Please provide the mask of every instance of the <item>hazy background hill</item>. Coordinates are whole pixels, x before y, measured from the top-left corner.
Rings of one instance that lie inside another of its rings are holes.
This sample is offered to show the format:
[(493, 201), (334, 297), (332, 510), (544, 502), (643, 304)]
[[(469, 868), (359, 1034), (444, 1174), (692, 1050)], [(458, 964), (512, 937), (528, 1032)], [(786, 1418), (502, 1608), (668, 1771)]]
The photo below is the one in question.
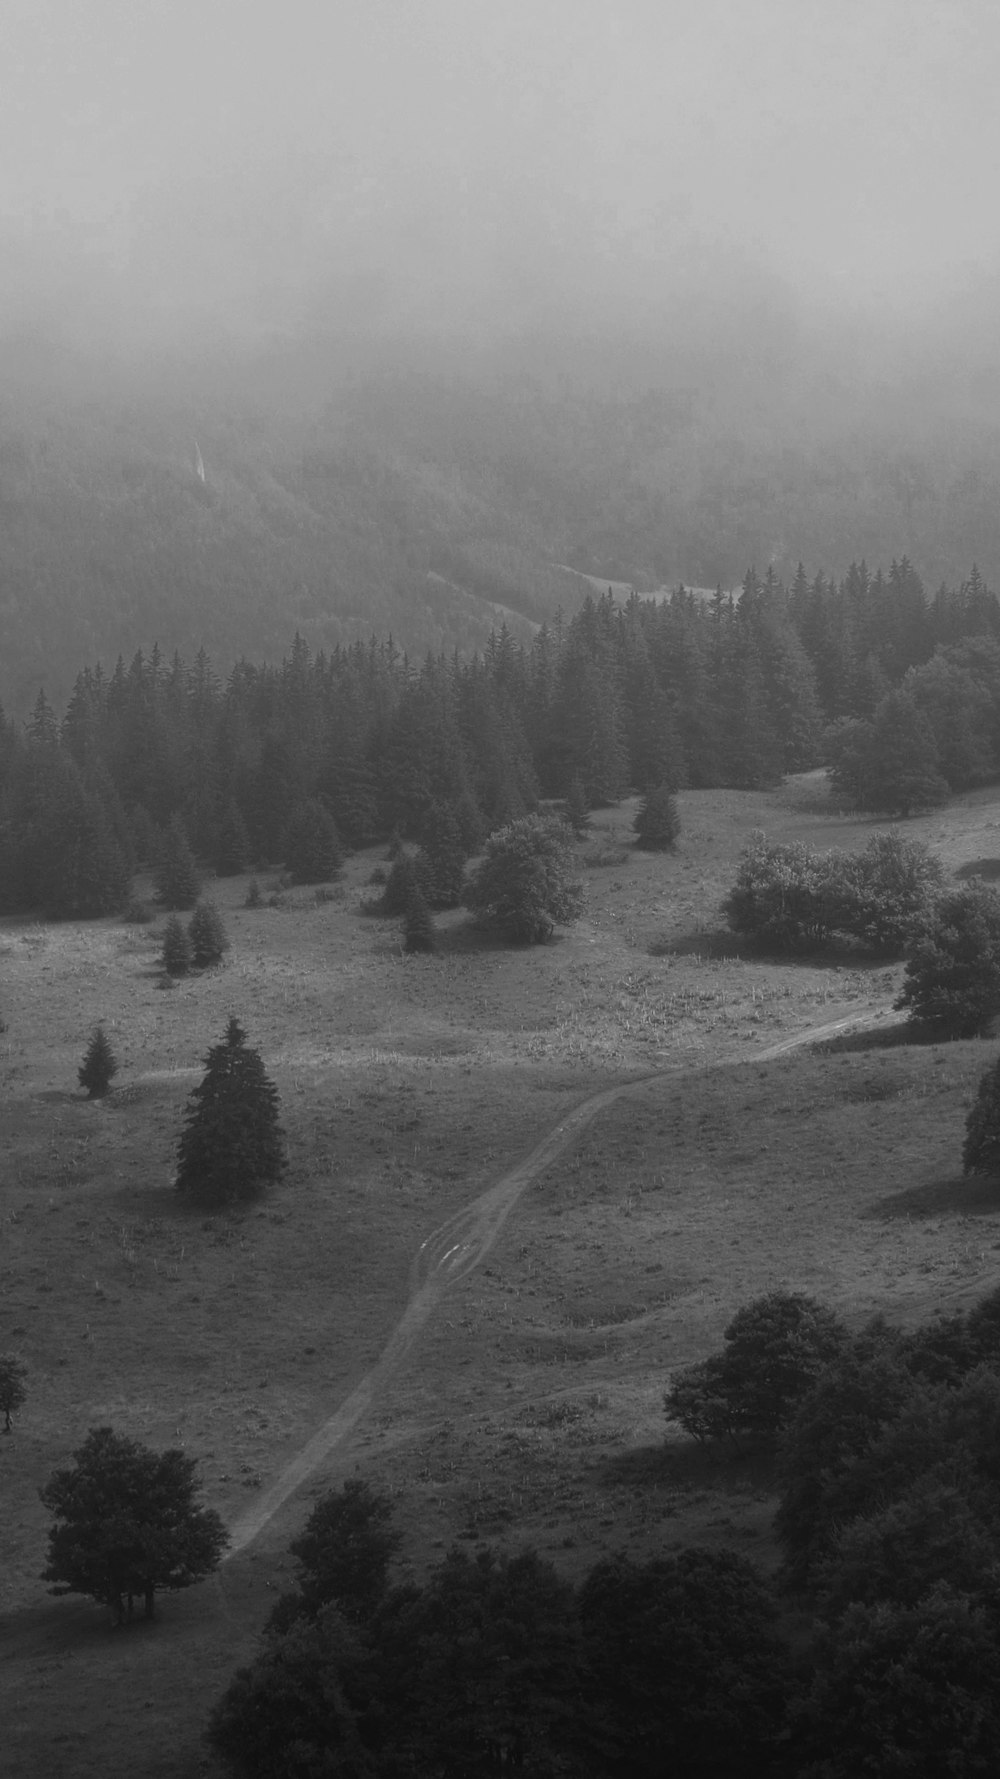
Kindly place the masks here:
[(975, 350), (941, 349), (931, 325), (904, 349), (867, 329), (808, 327), (776, 298), (754, 292), (717, 302), (710, 314), (675, 305), (661, 332), (502, 337), (477, 347), (428, 339), (297, 337), (148, 355), (87, 353), (51, 334), (9, 333), (2, 347), (7, 400), (0, 422), (0, 695), (11, 714), (24, 714), (42, 683), (58, 707), (81, 666), (158, 643), (189, 658), (203, 645), (221, 672), (239, 657), (281, 658), (297, 630), (317, 649), (378, 631), (411, 653), (478, 649), (501, 620), (522, 640), (537, 623), (577, 607), (588, 585), (565, 567), (650, 590), (667, 584), (735, 585), (749, 566), (841, 574), (856, 557), (878, 566), (906, 553), (929, 586), (960, 581), (976, 561), (989, 584), (1000, 584), (1000, 362), (979, 330)]

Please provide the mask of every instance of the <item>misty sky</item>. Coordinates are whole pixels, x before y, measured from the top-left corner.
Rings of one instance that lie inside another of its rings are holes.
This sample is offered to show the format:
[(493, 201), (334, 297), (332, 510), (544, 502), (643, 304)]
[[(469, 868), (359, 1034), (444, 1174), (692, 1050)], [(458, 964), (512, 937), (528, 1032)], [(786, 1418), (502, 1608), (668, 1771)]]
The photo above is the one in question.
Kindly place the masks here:
[(99, 312), (113, 277), (117, 301), (162, 317), (214, 311), (266, 326), (295, 327), (334, 313), (357, 323), (498, 311), (516, 323), (564, 320), (577, 309), (647, 315), (661, 289), (759, 269), (833, 305), (872, 299), (908, 307), (997, 274), (999, 265), (1000, 9), (993, 0), (484, 0), (1, 0), (0, 26), (0, 317), (70, 303)]

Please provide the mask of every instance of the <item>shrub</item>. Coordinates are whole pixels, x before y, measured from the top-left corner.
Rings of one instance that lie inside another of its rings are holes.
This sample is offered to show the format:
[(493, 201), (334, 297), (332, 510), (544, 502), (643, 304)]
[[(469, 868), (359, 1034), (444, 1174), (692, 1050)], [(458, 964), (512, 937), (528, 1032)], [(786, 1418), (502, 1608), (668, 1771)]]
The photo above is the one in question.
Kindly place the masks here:
[(907, 962), (903, 989), (895, 1007), (908, 1010), (912, 1022), (950, 1034), (970, 1036), (982, 1031), (1000, 1008), (1000, 897), (985, 884), (975, 882), (942, 896), (913, 943)]
[(864, 851), (854, 854), (835, 849), (819, 854), (800, 844), (769, 845), (763, 833), (756, 832), (740, 859), (737, 881), (724, 906), (732, 930), (783, 950), (826, 944), (839, 934), (882, 949), (902, 951), (922, 922), (927, 921), (944, 880), (943, 867), (923, 843), (906, 839), (895, 830), (874, 835)]
[(487, 840), (483, 858), (471, 878), (464, 899), (480, 925), (496, 930), (515, 942), (537, 943), (550, 938), (555, 924), (573, 921), (583, 907), (580, 886), (569, 879), (573, 842), (565, 824), (559, 818), (530, 815), (497, 830)]
[(768, 845), (764, 832), (756, 830), (740, 858), (736, 883), (723, 906), (730, 928), (735, 932), (783, 951), (825, 944), (842, 923), (845, 874), (842, 855), (832, 851), (818, 855), (800, 843)]
[(724, 1351), (678, 1374), (664, 1398), (668, 1416), (701, 1441), (726, 1434), (732, 1437), (771, 1438), (785, 1426), (824, 1366), (841, 1352), (847, 1333), (833, 1312), (803, 1294), (775, 1290), (743, 1307), (734, 1315), (724, 1332)]

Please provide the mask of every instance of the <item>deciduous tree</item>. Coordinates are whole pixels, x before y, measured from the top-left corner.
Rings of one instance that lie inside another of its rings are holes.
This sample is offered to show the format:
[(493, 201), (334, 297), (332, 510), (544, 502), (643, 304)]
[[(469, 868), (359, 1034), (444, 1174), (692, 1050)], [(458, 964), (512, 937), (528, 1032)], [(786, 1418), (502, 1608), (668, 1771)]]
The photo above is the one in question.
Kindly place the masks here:
[(49, 1560), (42, 1578), (55, 1584), (53, 1593), (83, 1593), (111, 1607), (119, 1624), (131, 1613), (133, 1597), (143, 1596), (146, 1616), (153, 1617), (155, 1591), (186, 1588), (217, 1568), (229, 1537), (216, 1511), (197, 1505), (196, 1461), (177, 1448), (158, 1453), (106, 1426), (92, 1429), (74, 1456), (74, 1467), (56, 1471), (40, 1493), (42, 1502), (56, 1517), (49, 1533)]
[(571, 880), (572, 836), (559, 818), (531, 815), (497, 830), (488, 838), (482, 859), (471, 877), (466, 894), (466, 903), (482, 926), (496, 930), (515, 942), (538, 943), (551, 937), (555, 924), (573, 921), (583, 908), (580, 886)]

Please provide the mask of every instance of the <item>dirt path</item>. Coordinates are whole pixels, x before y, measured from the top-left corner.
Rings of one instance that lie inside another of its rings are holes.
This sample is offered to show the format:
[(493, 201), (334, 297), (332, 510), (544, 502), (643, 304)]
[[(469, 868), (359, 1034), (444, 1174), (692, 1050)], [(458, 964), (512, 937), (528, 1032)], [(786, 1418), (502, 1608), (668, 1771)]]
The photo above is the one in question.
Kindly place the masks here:
[[(654, 1081), (674, 1079), (689, 1065), (679, 1063), (668, 1069), (650, 1072), (590, 1096), (570, 1111), (516, 1167), (436, 1230), (423, 1242), (412, 1265), (409, 1302), (375, 1365), (278, 1478), (234, 1526), (228, 1559), (246, 1549), (285, 1503), (351, 1433), (369, 1411), (380, 1389), (398, 1370), (446, 1291), (479, 1266), (492, 1248), (518, 1199), (608, 1106)], [(743, 1057), (722, 1056), (714, 1067), (738, 1060), (764, 1062), (808, 1044), (884, 1022), (885, 1011), (850, 1015), (809, 1028)]]

